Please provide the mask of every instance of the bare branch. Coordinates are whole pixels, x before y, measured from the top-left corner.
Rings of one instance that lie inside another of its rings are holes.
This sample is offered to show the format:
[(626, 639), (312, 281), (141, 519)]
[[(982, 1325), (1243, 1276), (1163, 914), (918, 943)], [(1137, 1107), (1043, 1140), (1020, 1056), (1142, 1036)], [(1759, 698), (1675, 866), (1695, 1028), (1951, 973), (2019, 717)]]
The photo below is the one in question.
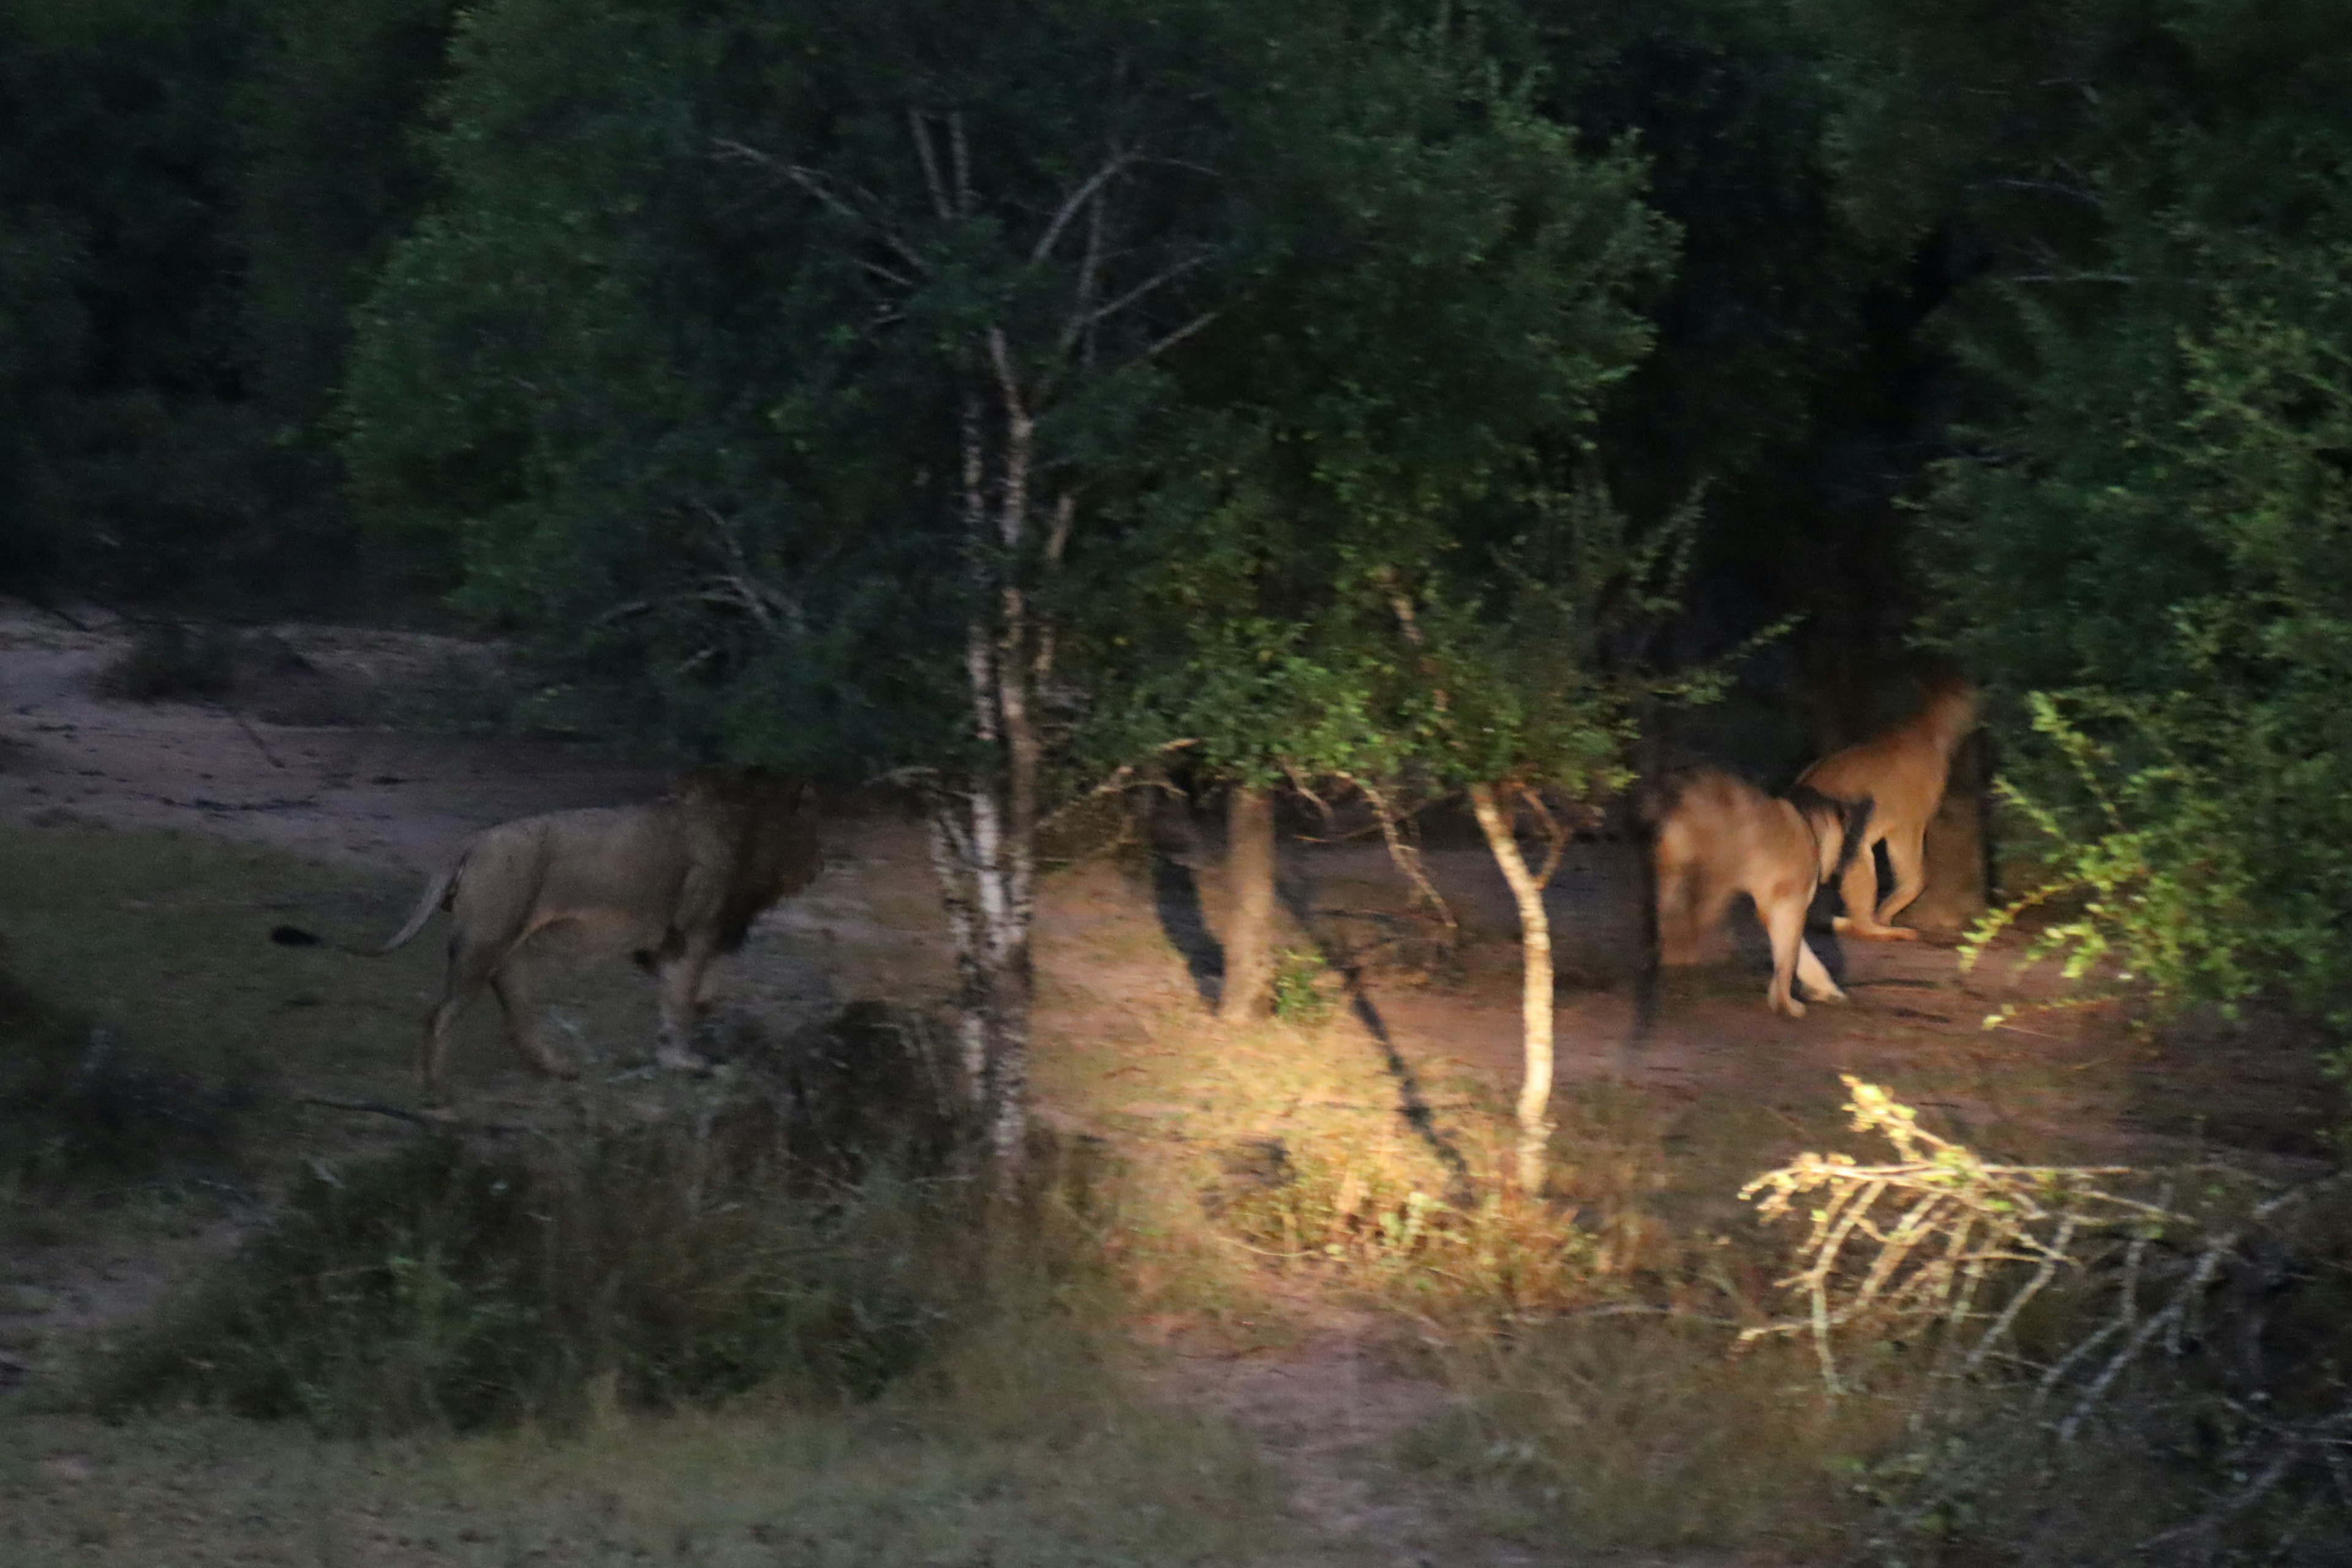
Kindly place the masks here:
[(1223, 312), (1214, 310), (1203, 312), (1150, 345), (1138, 355), (1137, 363), (1144, 363), (1156, 358), (1213, 322)]
[(1532, 786), (1522, 784), (1518, 791), (1521, 799), (1532, 811), (1541, 824), (1548, 852), (1535, 879), (1538, 887), (1548, 886), (1562, 860), (1570, 832)]
[[(917, 287), (916, 279), (869, 259), (860, 258), (858, 265), (866, 271), (903, 289), (911, 289)], [(897, 311), (887, 311), (885, 315), (896, 315)]]
[(954, 214), (920, 110), (910, 107), (908, 112), (909, 127), (936, 215), (943, 221), (952, 220)]
[(1342, 773), (1335, 774), (1361, 793), (1373, 808), (1388, 854), (1396, 868), (1412, 888), (1417, 900), (1430, 905), (1446, 929), (1449, 946), (1458, 942), (1460, 933), (1457, 919), (1429, 877), (1417, 846), (1403, 835), (1401, 826), (1402, 814), (1392, 805), (1379, 788), (1360, 776)]
[[(1044, 553), (1045, 562), (1049, 572), (1060, 566), (1074, 523), (1075, 496), (1066, 489), (1057, 497)], [(1033, 681), (1041, 688), (1049, 680), (1056, 652), (1055, 628), (1050, 620), (1040, 625), (1033, 668)]]
[[(713, 139), (721, 155), (761, 167), (812, 196), (828, 210), (872, 233), (919, 274), (929, 270), (923, 258), (878, 216), (863, 210), (835, 188), (833, 181), (820, 171), (788, 162), (742, 142), (724, 138)], [(871, 204), (873, 199), (866, 193), (859, 192)]]
[(2134, 285), (2141, 280), (2137, 275), (2082, 270), (2078, 271), (2051, 271), (2007, 275), (2006, 281), (2023, 284), (2064, 284), (2100, 283), (2118, 285)]
[(957, 216), (969, 217), (972, 208), (970, 156), (962, 111), (959, 109), (950, 112), (950, 146), (954, 171)]
[(1166, 284), (1213, 259), (1213, 253), (1202, 252), (1170, 266), (1108, 302), (1090, 311), (1083, 320), (1083, 325), (1090, 326), (1115, 315)]
[(1027, 491), (1035, 423), (1023, 396), (1018, 376), (1013, 364), (1007, 337), (1001, 327), (991, 326), (986, 339), (1006, 415), (1006, 438), (999, 515), (999, 537), (1007, 549), (1017, 546), (1024, 536), (1028, 501)]
[(1114, 151), (1110, 157), (1066, 198), (1034, 247), (1030, 258), (1032, 265), (1041, 262), (1051, 253), (1066, 227), (1087, 204), (1095, 199), (1106, 184), (1131, 163), (1131, 157), (1123, 151)]
[(1076, 331), (1082, 364), (1092, 364), (1096, 342), (1092, 330), (1081, 320), (1093, 309), (1103, 257), (1107, 204), (1097, 201), (1089, 207), (1087, 244), (1073, 292), (1071, 325), (1066, 331), (1062, 347), (1066, 353), (1073, 344), (1072, 331)]

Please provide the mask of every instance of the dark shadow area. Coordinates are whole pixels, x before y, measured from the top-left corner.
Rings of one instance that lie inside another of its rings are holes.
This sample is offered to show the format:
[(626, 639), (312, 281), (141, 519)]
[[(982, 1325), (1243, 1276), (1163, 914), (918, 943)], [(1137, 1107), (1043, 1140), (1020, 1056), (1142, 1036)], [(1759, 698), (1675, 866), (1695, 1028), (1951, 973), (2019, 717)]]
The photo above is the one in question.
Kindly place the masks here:
[(1439, 1128), (1415, 1069), (1401, 1055), (1386, 1025), (1365, 989), (1363, 968), (1349, 952), (1325, 939), (1313, 918), (1312, 901), (1300, 883), (1285, 877), (1276, 880), (1277, 897), (1312, 942), (1327, 967), (1342, 977), (1349, 1009), (1380, 1047), (1385, 1068), (1397, 1084), (1400, 1114), (1448, 1173), (1446, 1201), (1460, 1207), (1474, 1202), (1475, 1194), (1467, 1163), (1457, 1145)]
[(1638, 943), (1633, 985), (1633, 1016), (1629, 1034), (1613, 1053), (1612, 1068), (1621, 1079), (1629, 1075), (1634, 1060), (1654, 1032), (1664, 954), (1658, 916), (1656, 868), (1653, 836), (1645, 830), (1636, 835), (1636, 875), (1639, 907), (1636, 912)]
[(1182, 958), (1201, 999), (1213, 1008), (1220, 1000), (1225, 966), (1222, 945), (1206, 924), (1196, 879), (1191, 868), (1163, 854), (1153, 854), (1151, 860), (1151, 880), (1154, 910), (1165, 937)]
[(1819, 890), (1808, 912), (1803, 940), (1823, 964), (1834, 983), (1843, 990), (1850, 986), (1848, 960), (1832, 924), (1833, 915), (1842, 903), (1834, 886), (1825, 886)]

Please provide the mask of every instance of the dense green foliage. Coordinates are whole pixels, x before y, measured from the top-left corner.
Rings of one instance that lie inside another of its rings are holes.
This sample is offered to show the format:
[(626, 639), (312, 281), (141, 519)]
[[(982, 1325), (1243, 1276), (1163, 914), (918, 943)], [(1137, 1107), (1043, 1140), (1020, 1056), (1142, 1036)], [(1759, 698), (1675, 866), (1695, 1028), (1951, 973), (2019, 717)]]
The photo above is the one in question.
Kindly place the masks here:
[(1996, 26), (1974, 5), (1822, 6), (1856, 50), (1842, 147), (1857, 214), (1887, 236), (1934, 234), (1962, 279), (1942, 328), (1967, 371), (1957, 388), (1958, 455), (1935, 467), (1931, 504), (1946, 622), (1970, 661), (2012, 693), (2045, 691), (2017, 780), (2047, 830), (2059, 882), (2094, 900), (2067, 939), (2084, 959), (2116, 944), (2127, 971), (2174, 998), (2239, 998), (2280, 984), (2314, 1009), (2343, 1007), (2351, 980), (2351, 749), (2345, 694), (2352, 668), (2352, 559), (2346, 543), (2352, 462), (2352, 18), (2335, 6), (2219, 0), (2078, 0), (2011, 8)]
[(447, 0), (352, 0), (328, 6), (265, 0), (169, 6), (103, 0), (9, 0), (0, 6), (0, 584), (58, 584), (150, 599), (233, 605), (352, 597), (352, 537), (341, 517), (324, 416), (339, 382), (351, 305), (391, 237), (414, 216), (426, 178), (411, 140), (451, 8)]

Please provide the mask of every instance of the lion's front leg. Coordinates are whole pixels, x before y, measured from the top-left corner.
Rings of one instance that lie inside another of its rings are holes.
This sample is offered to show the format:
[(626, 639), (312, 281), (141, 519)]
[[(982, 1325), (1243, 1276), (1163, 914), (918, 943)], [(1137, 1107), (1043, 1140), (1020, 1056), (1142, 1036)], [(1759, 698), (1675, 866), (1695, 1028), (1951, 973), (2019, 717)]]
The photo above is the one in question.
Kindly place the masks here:
[(705, 943), (689, 942), (683, 952), (661, 961), (658, 973), (660, 1022), (656, 1060), (662, 1068), (699, 1072), (709, 1070), (710, 1063), (691, 1048), (692, 1033), (705, 998), (707, 973), (714, 954)]

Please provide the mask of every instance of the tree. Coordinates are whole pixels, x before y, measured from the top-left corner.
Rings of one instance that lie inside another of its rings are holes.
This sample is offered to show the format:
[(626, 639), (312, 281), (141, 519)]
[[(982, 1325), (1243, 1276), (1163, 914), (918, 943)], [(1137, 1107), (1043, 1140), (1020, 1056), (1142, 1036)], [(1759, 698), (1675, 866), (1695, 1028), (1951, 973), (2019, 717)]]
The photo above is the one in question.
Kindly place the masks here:
[(1266, 283), (1174, 366), (1194, 421), (1138, 505), (1139, 527), (1096, 563), (1097, 661), (1120, 676), (1089, 741), (1105, 763), (1182, 739), (1190, 769), (1229, 784), (1239, 913), (1226, 942), (1226, 1016), (1249, 1011), (1265, 970), (1266, 923), (1247, 916), (1273, 905), (1270, 790), (1284, 784), (1358, 789), (1370, 797), (1400, 864), (1413, 869), (1402, 823), (1427, 701), (1418, 652), (1400, 647), (1393, 606), (1423, 583), (1488, 573), (1494, 550), (1544, 510), (1543, 480), (1567, 453), (1580, 462), (1597, 405), (1647, 349), (1648, 331), (1629, 302), (1666, 270), (1673, 234), (1640, 200), (1642, 164), (1622, 148), (1581, 152), (1575, 132), (1534, 108), (1534, 79), (1499, 68), (1487, 30), (1451, 21), (1387, 26), (1345, 95), (1339, 132), (1296, 160), (1292, 186), (1273, 209), (1286, 224)]
[[(1599, 482), (1589, 477), (1566, 490), (1532, 487), (1524, 497), (1528, 529), (1495, 552), (1488, 571), (1469, 585), (1432, 575), (1414, 592), (1400, 575), (1385, 582), (1396, 628), (1424, 679), (1418, 710), (1403, 716), (1414, 762), (1437, 782), (1464, 791), (1518, 911), (1522, 946), (1523, 1076), (1517, 1104), (1517, 1183), (1530, 1195), (1542, 1192), (1550, 1128), (1548, 1113), (1554, 1066), (1555, 981), (1549, 920), (1541, 896), (1564, 851), (1568, 826), (1546, 800), (1549, 794), (1580, 811), (1630, 784), (1636, 716), (1647, 697), (1706, 694), (1709, 675), (1664, 680), (1610, 665), (1601, 649), (1610, 633), (1666, 610), (1690, 517), (1637, 541)], [(1519, 842), (1518, 823), (1530, 816), (1546, 840), (1542, 858), (1531, 868)]]

